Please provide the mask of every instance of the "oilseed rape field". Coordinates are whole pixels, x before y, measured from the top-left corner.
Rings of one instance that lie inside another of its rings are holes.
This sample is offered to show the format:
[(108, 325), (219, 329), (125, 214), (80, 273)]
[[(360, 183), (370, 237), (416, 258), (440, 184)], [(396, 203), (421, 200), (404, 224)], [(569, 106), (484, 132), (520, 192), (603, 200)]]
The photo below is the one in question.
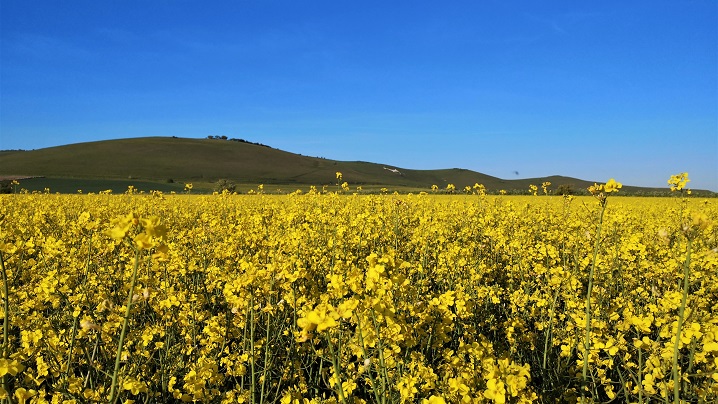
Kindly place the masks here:
[(673, 177), (674, 198), (637, 198), (620, 196), (620, 184), (612, 180), (590, 188), (593, 196), (563, 197), (534, 187), (532, 196), (487, 196), (477, 184), (468, 195), (353, 195), (347, 187), (285, 195), (201, 195), (148, 193), (62, 195), (21, 193), (0, 196), (0, 250), (3, 333), (0, 398), (12, 403), (171, 402), (228, 403), (345, 403), (716, 402), (718, 396), (718, 200), (695, 198), (683, 191), (687, 177)]

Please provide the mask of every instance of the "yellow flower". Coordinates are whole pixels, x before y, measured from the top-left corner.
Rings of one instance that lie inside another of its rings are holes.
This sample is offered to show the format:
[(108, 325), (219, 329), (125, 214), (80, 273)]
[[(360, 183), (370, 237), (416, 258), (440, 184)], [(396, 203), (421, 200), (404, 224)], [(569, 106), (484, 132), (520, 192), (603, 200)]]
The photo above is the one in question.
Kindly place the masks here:
[(342, 387), (344, 394), (348, 394), (346, 395), (352, 394), (353, 391), (356, 390), (357, 386), (356, 382), (352, 380), (349, 380), (342, 382)]
[(89, 316), (85, 316), (80, 322), (81, 329), (82, 329), (86, 331), (100, 331), (101, 329), (102, 328), (95, 324)]
[(6, 359), (2, 358), (4, 359), (0, 359), (0, 377), (4, 376), (8, 374), (15, 376), (25, 368), (25, 367), (16, 360)]
[(24, 388), (20, 387), (21, 388), (16, 389), (14, 394), (17, 399), (19, 404), (23, 404), (30, 398), (36, 395), (37, 391), (32, 389), (28, 390)]
[(134, 214), (129, 214), (123, 217), (112, 220), (111, 224), (113, 227), (104, 233), (114, 239), (119, 240), (123, 239), (127, 234), (134, 223), (136, 218)]
[(607, 193), (618, 192), (619, 189), (622, 188), (622, 184), (616, 181), (614, 180), (616, 179), (611, 178), (603, 187), (605, 192)]
[(156, 253), (152, 254), (152, 258), (161, 261), (166, 261), (168, 258), (169, 248), (164, 244), (160, 244), (155, 247), (155, 252)]
[(429, 399), (424, 399), (422, 400), (422, 404), (446, 404), (446, 402), (444, 398), (440, 396), (433, 395), (428, 398)]
[(150, 236), (160, 238), (165, 236), (167, 231), (166, 227), (160, 224), (160, 218), (156, 216), (150, 216), (152, 217), (140, 219), (140, 223), (141, 223), (143, 227), (145, 232)]
[(145, 233), (143, 233), (136, 235), (134, 239), (136, 246), (140, 249), (149, 249), (155, 246), (155, 243), (154, 243), (149, 235)]
[(687, 184), (690, 180), (686, 171), (682, 173), (671, 176), (667, 182), (670, 186), (671, 191), (679, 191), (684, 189)]
[(463, 380), (459, 378), (453, 378), (449, 380), (449, 391), (453, 394), (454, 394), (458, 393), (459, 395), (464, 396), (468, 394), (469, 392), (469, 387), (461, 381)]
[(308, 332), (316, 330), (318, 332), (322, 332), (330, 328), (338, 326), (340, 324), (336, 321), (340, 316), (331, 306), (324, 304), (320, 304), (314, 309), (310, 311), (305, 315), (297, 320), (297, 325), (303, 329), (305, 337)]
[(705, 230), (707, 228), (711, 225), (711, 220), (706, 214), (701, 212), (702, 213), (695, 213), (691, 215), (691, 227), (695, 229), (701, 230)]
[(545, 194), (547, 195), (548, 193), (548, 188), (551, 184), (551, 182), (545, 181), (547, 182), (543, 182), (541, 186), (544, 193)]
[(654, 385), (654, 381), (655, 379), (652, 373), (647, 373), (644, 377), (642, 381), (642, 384), (645, 391), (649, 394), (656, 394), (655, 386)]
[(604, 187), (605, 186), (601, 185), (594, 183), (594, 185), (588, 187), (588, 191), (594, 196), (602, 192)]
[(487, 381), (487, 389), (483, 392), (484, 396), (488, 399), (494, 400), (495, 403), (506, 403), (506, 392), (505, 387), (503, 382), (494, 378)]
[(616, 394), (614, 391), (613, 385), (610, 384), (605, 387), (606, 396), (607, 395), (609, 399), (613, 400), (616, 396)]
[(17, 250), (17, 246), (12, 243), (4, 243), (0, 242), (0, 252), (3, 252), (7, 254), (12, 254), (16, 252)]
[(136, 395), (142, 392), (148, 392), (147, 386), (143, 383), (133, 378), (129, 378), (124, 382), (122, 386), (124, 390), (130, 391), (131, 394)]
[(358, 305), (359, 301), (353, 298), (345, 301), (340, 304), (337, 309), (338, 313), (340, 314), (342, 318), (347, 319), (351, 318), (355, 309)]

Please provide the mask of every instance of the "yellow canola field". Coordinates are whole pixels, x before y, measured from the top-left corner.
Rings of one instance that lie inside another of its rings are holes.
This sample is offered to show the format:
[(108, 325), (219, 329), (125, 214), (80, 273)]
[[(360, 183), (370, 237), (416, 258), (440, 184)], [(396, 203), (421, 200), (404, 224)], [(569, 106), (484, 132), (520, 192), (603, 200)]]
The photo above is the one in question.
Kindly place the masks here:
[(23, 194), (0, 196), (0, 252), (3, 265), (1, 395), (19, 403), (148, 402), (266, 403), (528, 402), (648, 402), (665, 401), (716, 402), (718, 394), (718, 200), (609, 197), (604, 205), (592, 197), (529, 196), (337, 195), (311, 192), (303, 195), (69, 195)]

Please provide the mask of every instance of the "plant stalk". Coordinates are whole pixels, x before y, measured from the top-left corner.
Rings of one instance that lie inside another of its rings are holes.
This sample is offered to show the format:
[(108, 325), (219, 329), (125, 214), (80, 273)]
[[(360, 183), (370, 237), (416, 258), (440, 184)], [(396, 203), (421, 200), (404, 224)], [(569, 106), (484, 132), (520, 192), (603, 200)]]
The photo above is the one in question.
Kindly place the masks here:
[(111, 384), (110, 398), (109, 403), (113, 404), (117, 398), (117, 381), (121, 359), (124, 341), (127, 329), (132, 306), (134, 286), (136, 282), (138, 266), (139, 266), (139, 250), (135, 250), (135, 256), (133, 270), (126, 308), (123, 324), (118, 344), (118, 348), (115, 360), (114, 370), (113, 372)]
[(679, 315), (675, 338), (672, 365), (672, 372), (674, 383), (673, 389), (674, 393), (673, 401), (676, 404), (680, 403), (680, 390), (679, 386), (680, 382), (678, 372), (678, 359), (680, 339), (683, 324), (689, 286), (690, 264), (692, 242), (689, 237), (687, 247), (686, 260), (684, 266), (683, 290), (681, 304), (679, 310)]
[[(9, 340), (8, 336), (9, 320), (9, 297), (7, 275), (2, 252), (0, 252), (0, 268), (2, 273), (3, 289), (3, 309), (4, 313), (3, 322), (3, 337), (2, 358), (7, 359), (9, 352)], [(2, 388), (6, 391), (8, 391), (7, 382), (7, 375), (3, 375), (2, 380)], [(7, 402), (11, 402), (10, 396)]]
[(588, 381), (588, 364), (590, 347), (591, 317), (592, 312), (591, 307), (591, 299), (596, 262), (599, 248), (603, 220), (607, 202), (603, 201), (597, 230), (595, 246), (593, 254), (592, 263), (589, 275), (586, 299), (586, 310), (585, 314), (586, 318), (584, 347), (583, 356), (583, 366), (582, 373), (583, 385), (581, 391), (581, 402), (585, 403), (585, 397)]

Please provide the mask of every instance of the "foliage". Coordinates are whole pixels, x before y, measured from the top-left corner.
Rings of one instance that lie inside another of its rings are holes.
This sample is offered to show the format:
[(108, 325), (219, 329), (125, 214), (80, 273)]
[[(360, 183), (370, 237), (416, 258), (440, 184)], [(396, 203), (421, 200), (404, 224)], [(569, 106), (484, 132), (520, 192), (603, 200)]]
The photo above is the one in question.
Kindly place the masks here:
[(226, 192), (232, 193), (236, 191), (236, 185), (233, 181), (226, 179), (221, 179), (216, 182), (214, 187), (214, 191), (219, 193)]
[(556, 190), (556, 194), (559, 195), (574, 195), (576, 192), (571, 184), (561, 184), (557, 186)]

